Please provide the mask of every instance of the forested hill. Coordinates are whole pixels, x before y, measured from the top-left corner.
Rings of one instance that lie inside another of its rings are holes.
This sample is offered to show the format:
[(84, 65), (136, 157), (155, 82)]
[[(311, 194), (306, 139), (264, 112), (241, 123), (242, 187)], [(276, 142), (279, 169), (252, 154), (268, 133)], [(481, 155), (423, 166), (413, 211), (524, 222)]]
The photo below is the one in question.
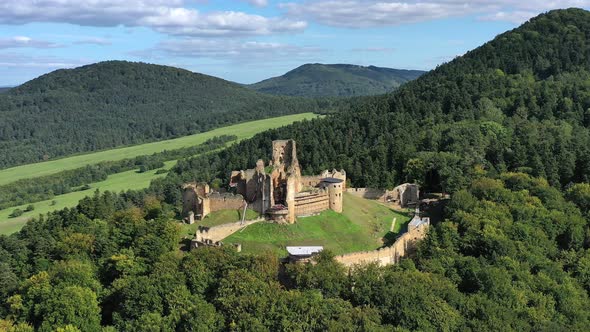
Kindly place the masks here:
[(178, 173), (192, 173), (186, 177), (205, 177), (212, 172), (202, 170), (212, 168), (221, 179), (228, 170), (244, 168), (260, 157), (269, 155), (270, 139), (293, 138), (297, 140), (300, 163), (312, 174), (328, 167), (344, 168), (354, 185), (386, 188), (405, 181), (417, 181), (424, 184), (427, 190), (454, 191), (467, 185), (471, 179), (487, 172), (493, 174), (507, 170), (528, 172), (535, 176), (547, 178), (553, 185), (560, 186), (590, 180), (590, 12), (578, 9), (553, 11), (535, 18), (518, 28), (498, 36), (489, 43), (406, 84), (391, 95), (359, 99), (345, 112), (321, 120), (293, 125), (285, 129), (264, 133), (236, 147), (241, 153), (230, 150), (208, 160), (195, 159), (179, 165)]
[[(76, 208), (56, 212), (30, 222), (18, 233), (0, 239), (0, 326), (9, 331), (57, 330), (103, 331), (300, 331), (587, 331), (590, 324), (590, 184), (590, 177), (590, 12), (574, 9), (549, 12), (406, 85), (392, 95), (355, 99), (349, 109), (341, 114), (266, 132), (223, 151), (181, 161), (166, 178), (155, 180), (146, 191), (115, 194), (107, 192), (83, 199)], [(279, 259), (268, 254), (254, 255), (236, 252), (232, 247), (200, 247), (183, 254), (178, 251), (179, 226), (172, 218), (182, 205), (180, 184), (186, 180), (227, 179), (228, 170), (245, 168), (271, 155), (271, 138), (296, 138), (299, 160), (306, 174), (330, 167), (344, 168), (353, 185), (385, 187), (413, 178), (425, 184), (427, 189), (453, 192), (442, 222), (432, 224), (416, 253), (393, 266), (366, 265), (349, 270), (336, 263), (326, 250), (318, 255), (316, 264), (286, 264), (282, 278), (278, 281)]]
[(317, 107), (314, 101), (260, 94), (235, 83), (177, 68), (140, 63), (109, 61), (69, 70), (60, 70), (44, 75), (0, 95), (0, 168), (78, 153), (165, 139), (191, 134), (234, 123), (294, 113), (314, 111)]
[(317, 97), (344, 97), (374, 95), (387, 93), (392, 91), (404, 83), (417, 78), (425, 72), (417, 70), (407, 70), (345, 64), (305, 64), (281, 76), (272, 78), (250, 85), (250, 87), (260, 92), (278, 95)]

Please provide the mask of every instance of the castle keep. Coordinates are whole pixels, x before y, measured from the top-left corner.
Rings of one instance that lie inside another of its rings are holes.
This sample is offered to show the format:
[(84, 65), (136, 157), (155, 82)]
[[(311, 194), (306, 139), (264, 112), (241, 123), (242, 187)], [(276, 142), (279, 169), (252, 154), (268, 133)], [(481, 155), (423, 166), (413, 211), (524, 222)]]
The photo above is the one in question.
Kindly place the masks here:
[(230, 175), (230, 187), (235, 188), (236, 195), (227, 194), (223, 195), (210, 192), (208, 184), (188, 184), (184, 185), (183, 208), (183, 215), (190, 220), (192, 216), (197, 219), (201, 219), (211, 212), (223, 209), (237, 209), (245, 205), (272, 220), (294, 223), (297, 217), (314, 214), (329, 209), (341, 213), (343, 208), (342, 195), (346, 188), (346, 174), (344, 170), (325, 171), (316, 176), (302, 176), (296, 150), (296, 142), (292, 140), (277, 140), (272, 142), (273, 152), (268, 168), (262, 160), (258, 160), (255, 168), (246, 170), (232, 171)]

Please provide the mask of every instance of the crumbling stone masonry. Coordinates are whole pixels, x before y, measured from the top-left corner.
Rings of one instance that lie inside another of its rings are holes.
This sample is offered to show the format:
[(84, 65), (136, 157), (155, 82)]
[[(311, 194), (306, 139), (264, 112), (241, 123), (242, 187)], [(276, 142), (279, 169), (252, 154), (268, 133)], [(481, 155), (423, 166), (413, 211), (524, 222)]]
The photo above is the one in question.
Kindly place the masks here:
[(387, 190), (371, 188), (347, 188), (345, 191), (353, 195), (367, 199), (371, 199), (396, 203), (401, 207), (412, 207), (419, 203), (419, 187), (417, 184), (405, 183), (396, 187), (392, 190)]
[(272, 168), (270, 175), (266, 173), (264, 161), (259, 159), (255, 169), (236, 171), (231, 172), (231, 186), (236, 188), (236, 192), (244, 197), (250, 207), (261, 214), (265, 214), (274, 220), (284, 220), (290, 223), (294, 223), (297, 216), (307, 215), (331, 209), (337, 212), (342, 212), (342, 193), (346, 183), (346, 174), (344, 170), (327, 170), (316, 176), (301, 176), (301, 169), (297, 157), (296, 142), (292, 140), (277, 140), (272, 142), (273, 148), (273, 154), (270, 163)]
[(209, 213), (226, 209), (239, 209), (244, 206), (244, 200), (242, 196), (229, 193), (225, 193), (223, 194), (211, 191), (209, 185), (204, 183), (188, 183), (183, 186), (183, 215), (190, 225), (196, 220), (201, 220), (206, 217)]
[(430, 219), (427, 217), (420, 217), (420, 213), (418, 209), (415, 215), (408, 225), (408, 230), (395, 241), (391, 246), (371, 251), (364, 251), (335, 256), (335, 260), (348, 267), (358, 264), (375, 263), (381, 266), (389, 265), (398, 263), (401, 258), (415, 251), (417, 242), (425, 237), (430, 225)]
[(276, 140), (272, 142), (273, 154), (268, 169), (262, 159), (258, 160), (255, 168), (246, 170), (232, 171), (230, 175), (230, 187), (235, 188), (236, 195), (213, 193), (206, 183), (188, 183), (183, 186), (183, 215), (188, 221), (195, 220), (201, 220), (211, 212), (224, 209), (236, 209), (244, 207), (244, 202), (252, 209), (272, 220), (294, 223), (297, 217), (316, 213), (329, 209), (341, 213), (343, 207), (342, 194), (346, 187), (346, 174), (344, 170), (326, 170), (316, 176), (301, 176), (301, 169), (297, 157), (296, 142), (292, 140)]

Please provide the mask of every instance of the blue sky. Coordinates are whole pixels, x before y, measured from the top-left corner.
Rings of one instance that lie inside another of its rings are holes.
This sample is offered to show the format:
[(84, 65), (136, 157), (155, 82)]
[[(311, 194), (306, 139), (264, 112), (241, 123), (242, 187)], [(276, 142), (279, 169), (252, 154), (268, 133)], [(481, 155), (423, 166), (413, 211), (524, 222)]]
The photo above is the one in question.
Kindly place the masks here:
[(202, 0), (5, 0), (0, 3), (0, 86), (13, 86), (59, 68), (70, 68), (105, 60), (129, 60), (171, 65), (243, 83), (250, 83), (281, 74), (304, 63), (347, 63), (399, 68), (428, 70), (489, 40), (498, 34), (515, 27), (532, 17), (551, 9), (574, 7), (590, 8), (590, 0), (537, 1), (431, 0), (427, 1), (351, 0), (231, 0), (224, 1)]

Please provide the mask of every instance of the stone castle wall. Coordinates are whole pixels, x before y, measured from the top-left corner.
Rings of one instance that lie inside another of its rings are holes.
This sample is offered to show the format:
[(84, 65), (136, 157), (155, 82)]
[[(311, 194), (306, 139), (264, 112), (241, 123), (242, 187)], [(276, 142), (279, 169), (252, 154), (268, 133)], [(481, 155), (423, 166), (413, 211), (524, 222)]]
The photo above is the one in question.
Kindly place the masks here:
[(208, 197), (209, 201), (209, 206), (210, 212), (213, 212), (221, 210), (231, 209), (235, 210), (243, 208), (243, 204), (244, 200), (242, 196), (240, 195), (227, 194), (223, 194), (213, 193)]
[(264, 220), (264, 218), (257, 218), (259, 219), (249, 220), (242, 223), (239, 221), (232, 223), (225, 224), (212, 227), (199, 226), (196, 232), (196, 236), (195, 240), (199, 242), (206, 243), (214, 243), (220, 241), (241, 229), (247, 226)]
[(415, 184), (406, 183), (398, 186), (391, 190), (387, 190), (371, 188), (345, 188), (346, 192), (359, 197), (376, 200), (394, 202), (403, 207), (415, 205), (419, 202), (419, 187)]
[(322, 177), (318, 175), (319, 176), (303, 176), (301, 177), (301, 181), (302, 187), (315, 187), (319, 185), (321, 181)]
[(300, 193), (295, 199), (295, 216), (302, 216), (309, 215), (323, 211), (329, 209), (329, 196), (327, 191), (323, 190), (319, 190), (319, 191), (311, 193)]
[(392, 246), (370, 251), (364, 251), (335, 256), (335, 260), (348, 267), (350, 267), (356, 264), (373, 263), (377, 263), (381, 266), (389, 265), (397, 263), (401, 258), (414, 251), (415, 251), (416, 243), (425, 237), (429, 226), (425, 224), (415, 228), (410, 229), (396, 240)]
[(367, 199), (378, 200), (383, 200), (387, 197), (389, 192), (385, 190), (380, 189), (368, 188), (346, 188), (346, 192), (353, 195)]

